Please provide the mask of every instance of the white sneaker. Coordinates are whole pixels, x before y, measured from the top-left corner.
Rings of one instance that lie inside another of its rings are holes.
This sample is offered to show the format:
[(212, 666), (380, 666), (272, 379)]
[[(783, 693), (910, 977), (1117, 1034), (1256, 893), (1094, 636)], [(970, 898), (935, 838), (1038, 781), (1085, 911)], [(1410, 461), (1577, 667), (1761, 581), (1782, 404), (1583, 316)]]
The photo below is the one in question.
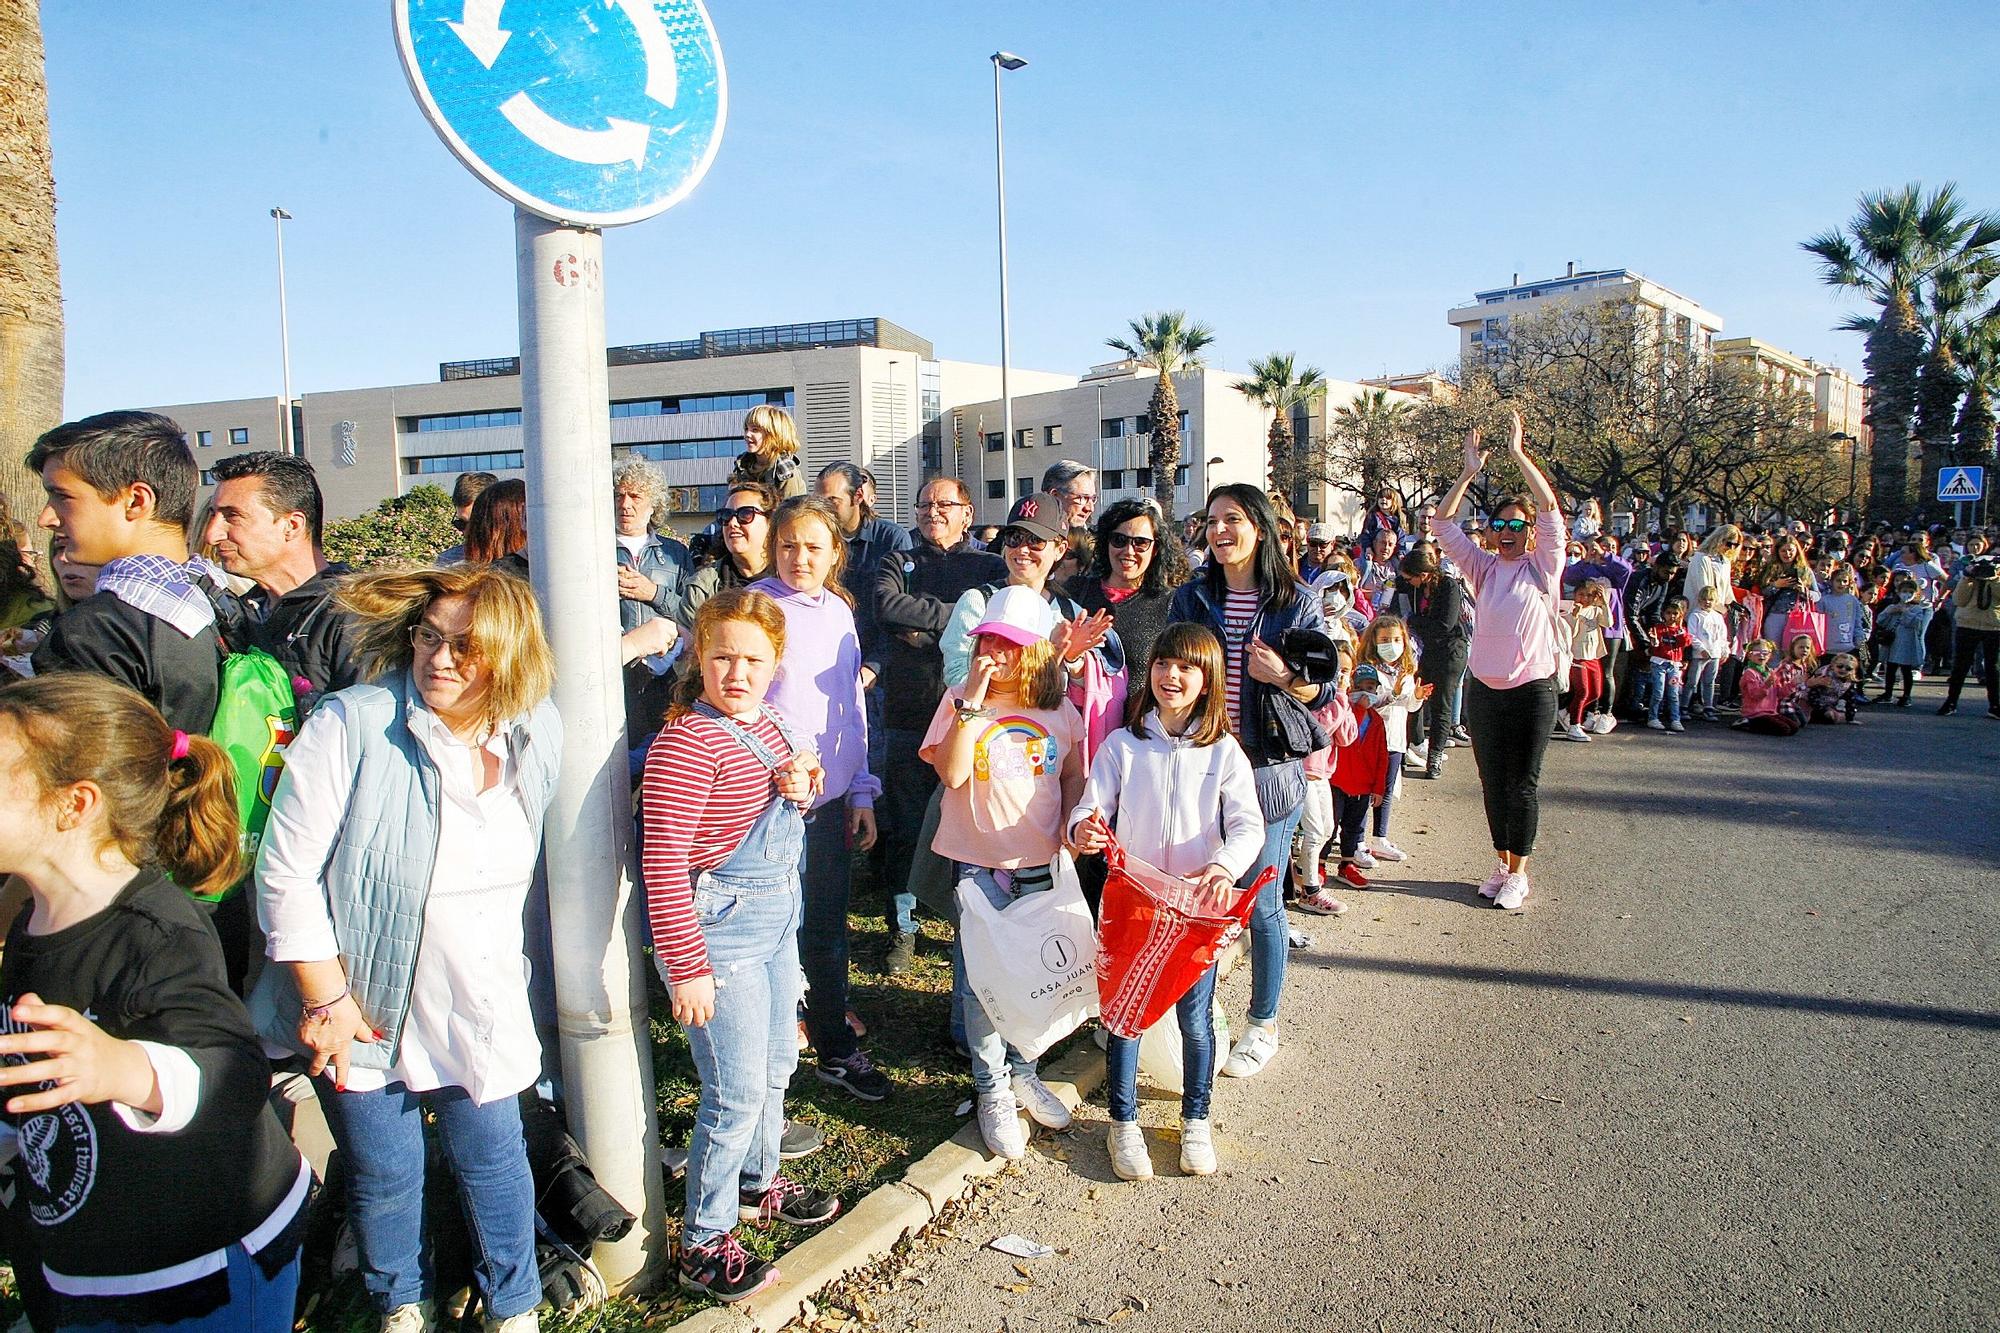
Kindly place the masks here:
[(379, 1333), (430, 1333), (435, 1325), (435, 1302), (428, 1300), (402, 1305), (382, 1316)]
[(1135, 1181), (1151, 1178), (1155, 1174), (1139, 1123), (1112, 1121), (1107, 1134), (1107, 1147), (1115, 1174), (1124, 1180)]
[(1479, 887), (1479, 894), (1482, 898), (1491, 899), (1498, 893), (1503, 883), (1512, 873), (1504, 862), (1497, 865), (1495, 871), (1486, 878)]
[(1180, 1167), (1185, 1174), (1205, 1176), (1214, 1174), (1218, 1167), (1213, 1145), (1210, 1123), (1207, 1119), (1182, 1119)]
[(1371, 854), (1365, 839), (1357, 848), (1352, 858), (1353, 863), (1365, 870), (1376, 868), (1378, 863), (1375, 857)]
[(1598, 714), (1598, 725), (1595, 730), (1596, 734), (1602, 735), (1610, 733), (1615, 730), (1618, 724), (1618, 720), (1615, 715), (1609, 712)]
[(532, 1311), (502, 1319), (496, 1319), (489, 1316), (482, 1320), (482, 1333), (539, 1333), (539, 1315)]
[(1647, 719), (1646, 728), (1654, 730), (1666, 730), (1665, 724), (1659, 718), (1656, 717)]
[(1035, 1074), (1016, 1074), (1011, 1078), (1012, 1093), (1016, 1101), (1039, 1124), (1054, 1131), (1068, 1128), (1072, 1121), (1071, 1112), (1058, 1096)]
[(1676, 720), (1666, 724), (1666, 728), (1669, 732), (1676, 733), (1682, 733), (1686, 730), (1681, 721)]
[(1530, 892), (1530, 885), (1525, 874), (1517, 872), (1506, 876), (1494, 898), (1495, 905), (1504, 910), (1514, 911), (1521, 908)]
[(1015, 1107), (1012, 1089), (1002, 1089), (993, 1093), (979, 1095), (976, 1102), (976, 1117), (982, 1137), (992, 1154), (1011, 1161), (1023, 1158), (1026, 1150), (1025, 1138)]
[(1428, 743), (1408, 747), (1405, 752), (1404, 767), (1409, 768), (1421, 768), (1427, 763), (1429, 750)]
[(1583, 725), (1571, 724), (1563, 734), (1567, 740), (1578, 742), (1588, 742), (1592, 738)]
[(1236, 1078), (1252, 1077), (1261, 1071), (1276, 1052), (1278, 1041), (1275, 1025), (1251, 1024), (1234, 1046), (1221, 1071), (1223, 1075)]
[(1408, 854), (1397, 845), (1385, 838), (1377, 838), (1373, 844), (1373, 855), (1383, 861), (1400, 862), (1408, 860)]

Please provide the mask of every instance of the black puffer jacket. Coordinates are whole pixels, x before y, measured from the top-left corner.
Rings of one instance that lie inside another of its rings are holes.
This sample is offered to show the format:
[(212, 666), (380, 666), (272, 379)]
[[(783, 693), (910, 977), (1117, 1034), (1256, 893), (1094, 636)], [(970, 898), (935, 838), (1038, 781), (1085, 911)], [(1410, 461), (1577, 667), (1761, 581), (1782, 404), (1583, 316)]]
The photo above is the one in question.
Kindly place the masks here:
[(996, 554), (973, 547), (967, 540), (948, 550), (920, 539), (911, 550), (892, 552), (879, 562), (874, 583), (875, 610), (883, 639), (884, 725), (894, 729), (926, 731), (944, 691), (939, 639), (960, 596), (972, 588), (1006, 579), (1006, 563)]

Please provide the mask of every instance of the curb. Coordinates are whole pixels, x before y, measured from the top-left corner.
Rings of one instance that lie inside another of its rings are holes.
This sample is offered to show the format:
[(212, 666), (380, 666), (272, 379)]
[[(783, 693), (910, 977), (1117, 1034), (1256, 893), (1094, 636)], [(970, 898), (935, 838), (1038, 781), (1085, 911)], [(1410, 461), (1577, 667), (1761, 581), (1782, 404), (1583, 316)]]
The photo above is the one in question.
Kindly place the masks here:
[[(974, 1121), (909, 1166), (901, 1179), (877, 1187), (828, 1228), (779, 1257), (780, 1282), (737, 1305), (709, 1307), (671, 1326), (666, 1333), (775, 1333), (802, 1316), (813, 1295), (848, 1273), (878, 1261), (906, 1236), (924, 1230), (945, 1206), (959, 1198), (975, 1180), (998, 1174), (1010, 1164), (1006, 1159), (988, 1156)], [(1106, 1060), (1094, 1042), (1087, 1041), (1042, 1071), (1043, 1080), (1073, 1112), (1103, 1084)], [(1247, 933), (1220, 956), (1219, 980), (1247, 958)]]

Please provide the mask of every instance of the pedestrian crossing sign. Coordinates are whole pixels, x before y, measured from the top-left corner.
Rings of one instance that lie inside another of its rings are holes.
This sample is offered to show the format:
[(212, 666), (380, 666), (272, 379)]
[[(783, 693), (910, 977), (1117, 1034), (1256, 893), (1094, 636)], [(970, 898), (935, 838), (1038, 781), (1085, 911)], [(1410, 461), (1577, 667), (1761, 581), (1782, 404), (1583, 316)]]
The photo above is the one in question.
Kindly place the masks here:
[(1942, 469), (1938, 475), (1937, 499), (1942, 502), (1955, 502), (1976, 501), (1982, 498), (1984, 468), (1980, 466), (1955, 466)]

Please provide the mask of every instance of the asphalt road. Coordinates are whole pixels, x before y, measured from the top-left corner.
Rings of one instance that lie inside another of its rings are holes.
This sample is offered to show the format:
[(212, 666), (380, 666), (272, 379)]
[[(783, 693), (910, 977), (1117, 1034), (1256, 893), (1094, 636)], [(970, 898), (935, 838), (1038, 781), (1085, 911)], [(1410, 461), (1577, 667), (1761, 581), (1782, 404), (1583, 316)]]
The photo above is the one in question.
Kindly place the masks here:
[[(1626, 727), (1587, 746), (1556, 742), (1545, 770), (1542, 847), (1528, 910), (1513, 916), (1479, 905), (1468, 887), (1490, 864), (1469, 751), (1457, 751), (1440, 783), (1407, 782), (1396, 833), (1415, 858), (1336, 921), (1296, 917), (1318, 944), (1292, 956), (1277, 1059), (1257, 1080), (1219, 1080), (1214, 1115), (1223, 1174), (1206, 1180), (1177, 1175), (1177, 1101), (1145, 1103), (1158, 1177), (1135, 1186), (1108, 1171), (1101, 1100), (1009, 1177), (996, 1210), (873, 1302), (884, 1328), (1071, 1329), (1108, 1319), (1128, 1333), (1249, 1329), (1996, 1329), (2000, 1312), (2000, 727), (1977, 708), (1940, 720), (1931, 683), (1912, 710), (1871, 707), (1861, 725), (1773, 740), (1700, 725), (1681, 738)], [(977, 1244), (1016, 1231), (1063, 1252), (1023, 1266)], [(1223, 987), (1233, 1017), (1246, 1002), (1247, 968)]]

